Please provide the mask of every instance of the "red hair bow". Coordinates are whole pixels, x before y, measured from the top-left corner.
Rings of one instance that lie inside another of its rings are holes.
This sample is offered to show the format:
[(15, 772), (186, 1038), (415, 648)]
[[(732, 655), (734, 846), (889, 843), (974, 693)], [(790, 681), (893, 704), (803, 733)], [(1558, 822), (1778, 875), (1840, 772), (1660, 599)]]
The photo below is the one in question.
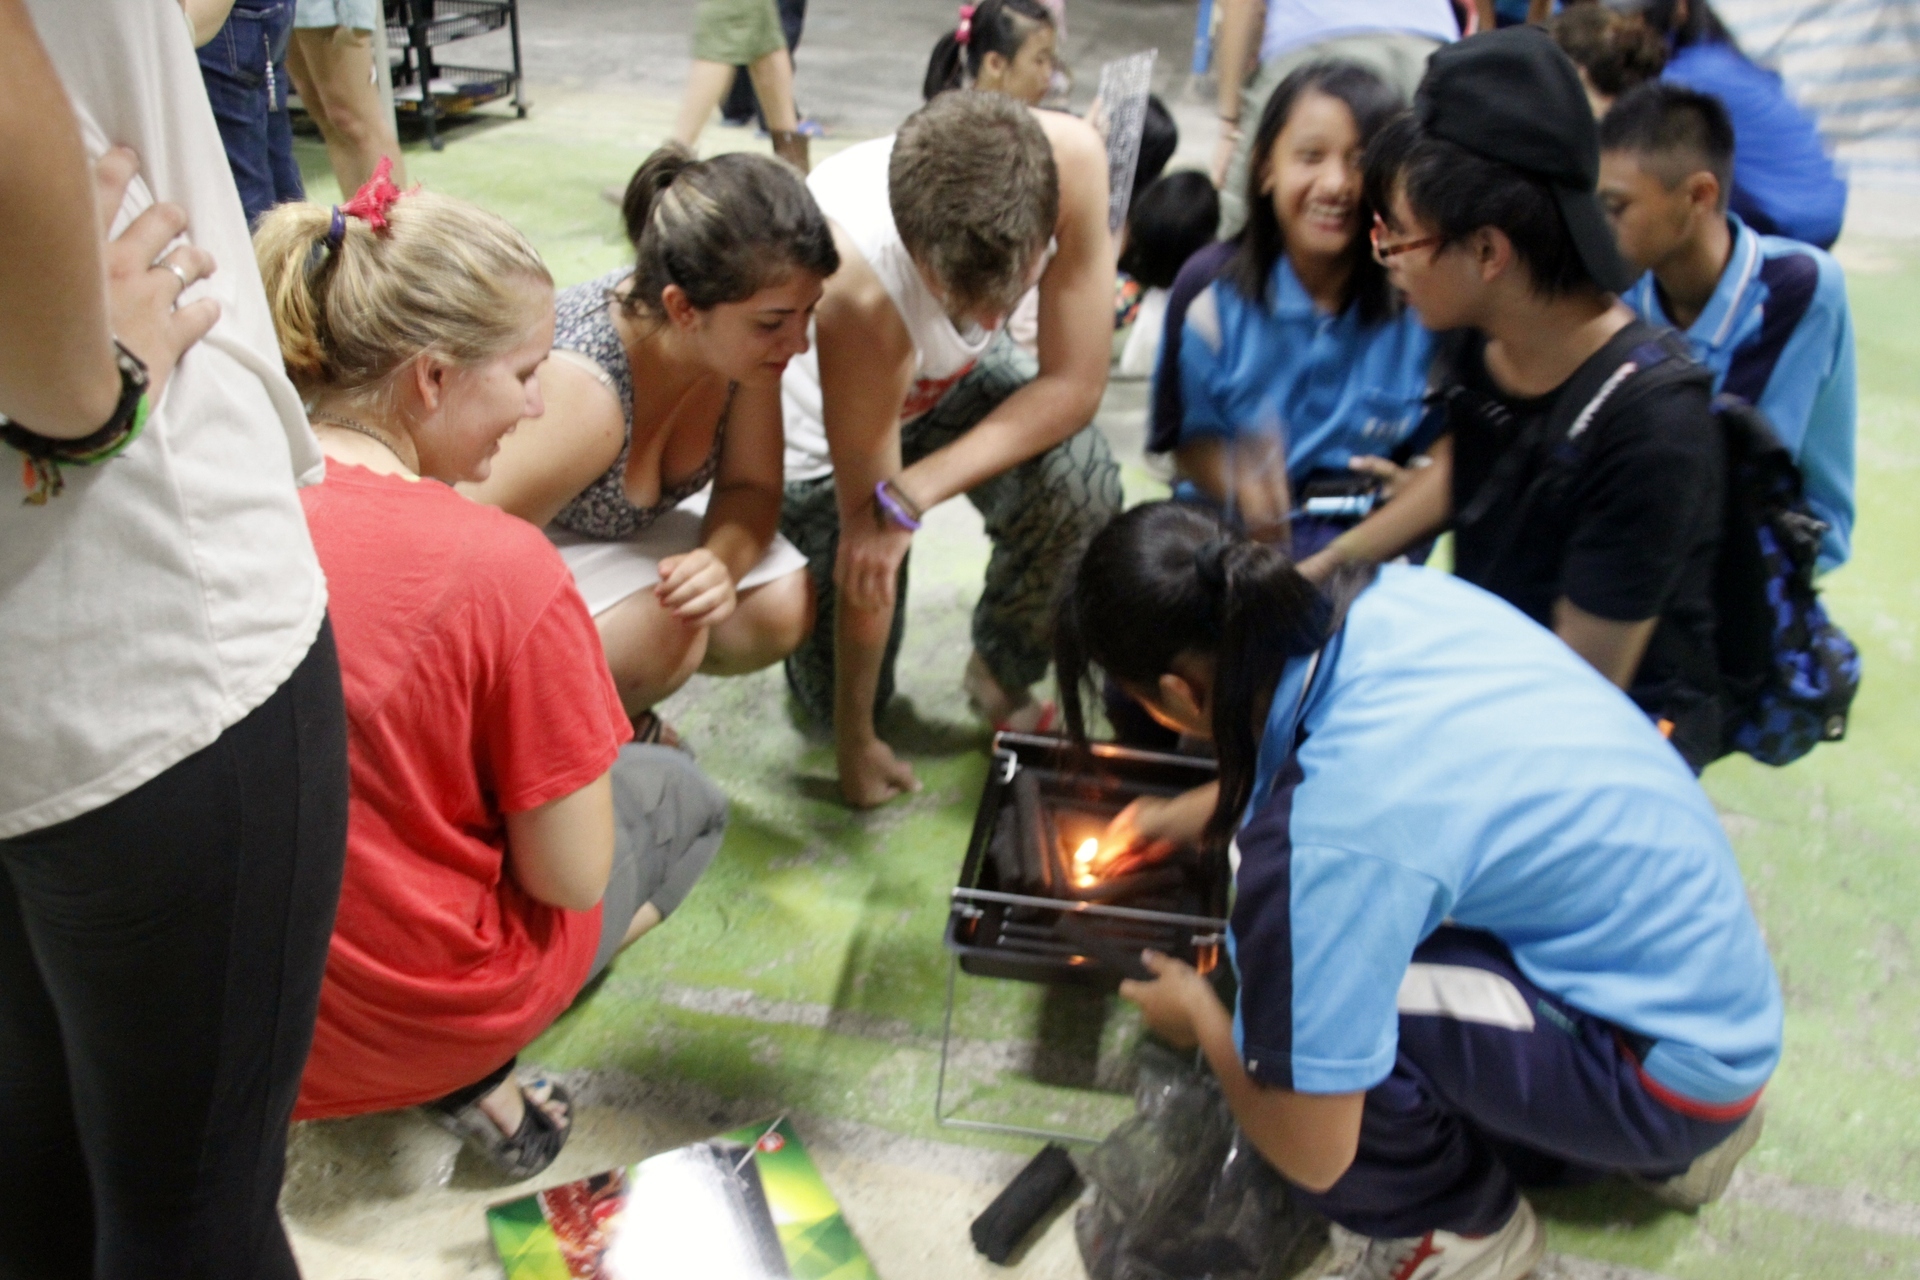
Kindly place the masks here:
[(361, 218), (376, 232), (386, 229), (389, 224), (387, 215), (394, 202), (403, 194), (391, 180), (392, 158), (382, 156), (373, 174), (351, 199), (339, 207), (341, 214)]
[(956, 32), (956, 42), (964, 47), (969, 44), (970, 39), (972, 19), (975, 12), (975, 5), (960, 5), (959, 10), (959, 20)]

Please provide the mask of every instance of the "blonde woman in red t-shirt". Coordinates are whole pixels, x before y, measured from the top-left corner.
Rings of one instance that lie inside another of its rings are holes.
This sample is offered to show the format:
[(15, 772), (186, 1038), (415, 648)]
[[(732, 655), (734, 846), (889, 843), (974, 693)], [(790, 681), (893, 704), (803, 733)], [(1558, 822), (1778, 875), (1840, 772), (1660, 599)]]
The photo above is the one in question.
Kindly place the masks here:
[(567, 1095), (552, 1082), (515, 1075), (514, 1056), (573, 1000), (588, 979), (675, 908), (711, 859), (724, 831), (725, 800), (682, 752), (635, 744), (592, 623), (560, 555), (535, 527), (455, 493), (452, 483), (485, 479), (502, 435), (543, 410), (539, 377), (554, 334), (554, 286), (534, 248), (504, 220), (448, 196), (396, 192), (381, 174), (343, 208), (283, 204), (262, 221), (255, 242), (289, 375), (303, 394), (328, 461), (326, 482), (302, 493), (314, 542), (328, 581), (347, 701), (352, 789), (347, 866), (315, 1037), (295, 1116), (309, 1119), (420, 1105), (514, 1177), (531, 1176), (556, 1156), (571, 1123)]

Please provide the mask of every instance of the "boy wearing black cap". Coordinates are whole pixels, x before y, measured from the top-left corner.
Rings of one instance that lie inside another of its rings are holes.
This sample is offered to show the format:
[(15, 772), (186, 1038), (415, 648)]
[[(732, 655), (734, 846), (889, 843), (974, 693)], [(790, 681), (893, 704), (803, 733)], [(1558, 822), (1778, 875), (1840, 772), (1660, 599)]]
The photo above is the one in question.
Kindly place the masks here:
[(1455, 530), (1455, 573), (1501, 596), (1554, 631), (1657, 721), (1696, 771), (1720, 754), (1721, 719), (1711, 591), (1720, 530), (1725, 458), (1706, 375), (1633, 380), (1631, 373), (1663, 359), (1656, 333), (1614, 296), (1632, 283), (1595, 193), (1599, 160), (1596, 126), (1574, 66), (1541, 30), (1514, 27), (1466, 41), (1435, 54), (1411, 115), (1379, 135), (1368, 154), (1368, 197), (1377, 210), (1374, 251), (1431, 329), (1461, 331), (1441, 389), (1450, 433), (1399, 497), (1301, 566), (1317, 577), (1342, 563), (1386, 560), (1446, 527)]

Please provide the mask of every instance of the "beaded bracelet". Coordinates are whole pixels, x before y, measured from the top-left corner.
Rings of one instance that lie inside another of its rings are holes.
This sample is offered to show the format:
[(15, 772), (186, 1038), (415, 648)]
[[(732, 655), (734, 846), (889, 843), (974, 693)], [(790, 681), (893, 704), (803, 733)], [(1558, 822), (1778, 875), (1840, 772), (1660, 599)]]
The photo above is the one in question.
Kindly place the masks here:
[(121, 385), (120, 397), (107, 423), (96, 431), (78, 439), (59, 439), (38, 434), (0, 413), (0, 439), (23, 455), (22, 478), (25, 504), (39, 506), (65, 491), (60, 466), (94, 466), (120, 454), (140, 435), (151, 411), (148, 396), (149, 376), (146, 364), (115, 339), (113, 343)]

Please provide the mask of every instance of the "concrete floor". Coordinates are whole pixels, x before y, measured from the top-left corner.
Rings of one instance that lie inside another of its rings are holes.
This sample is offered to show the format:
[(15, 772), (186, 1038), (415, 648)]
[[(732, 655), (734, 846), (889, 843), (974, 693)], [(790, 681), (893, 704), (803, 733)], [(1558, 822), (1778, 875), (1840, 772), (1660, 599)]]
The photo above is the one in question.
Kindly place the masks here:
[[(955, 502), (935, 512), (915, 551), (908, 644), (888, 733), (912, 758), (927, 789), (874, 814), (852, 814), (834, 801), (831, 750), (792, 724), (778, 670), (732, 681), (697, 680), (666, 707), (734, 800), (734, 821), (717, 864), (673, 921), (632, 952), (528, 1053), (569, 1080), (582, 1104), (579, 1131), (542, 1186), (789, 1111), (888, 1280), (980, 1276), (1081, 1277), (1066, 1214), (1006, 1272), (972, 1254), (965, 1226), (1038, 1144), (973, 1137), (932, 1122), (947, 967), (940, 930), (984, 773), (985, 731), (966, 714), (957, 684), (987, 545), (973, 509)], [(1829, 580), (1828, 605), (1866, 651), (1868, 679), (1850, 739), (1782, 772), (1729, 760), (1706, 777), (1739, 851), (1789, 995), (1789, 1050), (1774, 1087), (1769, 1131), (1723, 1204), (1694, 1217), (1661, 1212), (1619, 1187), (1545, 1199), (1554, 1255), (1541, 1275), (1583, 1280), (1920, 1276), (1920, 995), (1914, 972), (1920, 692), (1915, 665), (1920, 597), (1910, 570), (1920, 519), (1907, 497), (1920, 477), (1920, 333), (1913, 324), (1920, 260), (1905, 208), (1860, 192), (1842, 255), (1851, 275), (1862, 372), (1861, 515), (1856, 562)], [(691, 4), (664, 0), (522, 0), (533, 113), (456, 127), (444, 152), (411, 151), (414, 178), (497, 209), (531, 235), (564, 285), (619, 265), (626, 249), (600, 187), (623, 179), (665, 132), (683, 73)], [(283, 1207), (309, 1280), (452, 1280), (498, 1276), (480, 1210), (526, 1190), (493, 1185), (438, 1132), (407, 1114), (296, 1127)], [(1102, 1131), (1131, 1110), (1119, 1087), (1137, 1023), (1117, 1004), (962, 978), (950, 1102), (964, 1113)], [(887, 0), (814, 0), (798, 63), (801, 104), (833, 133), (815, 154), (888, 129), (915, 106), (927, 48), (951, 19), (951, 6)], [(1162, 0), (1072, 0), (1067, 48), (1084, 105), (1102, 59), (1157, 45), (1156, 86), (1183, 120), (1183, 156), (1204, 159), (1211, 113), (1184, 98), (1191, 3)], [(1116, 382), (1099, 419), (1123, 459), (1130, 501), (1164, 491), (1140, 460), (1143, 388)], [(302, 145), (315, 199), (334, 198), (318, 148)], [(766, 147), (748, 130), (712, 128), (705, 148)], [(480, 64), (494, 56), (478, 41), (460, 50)]]

